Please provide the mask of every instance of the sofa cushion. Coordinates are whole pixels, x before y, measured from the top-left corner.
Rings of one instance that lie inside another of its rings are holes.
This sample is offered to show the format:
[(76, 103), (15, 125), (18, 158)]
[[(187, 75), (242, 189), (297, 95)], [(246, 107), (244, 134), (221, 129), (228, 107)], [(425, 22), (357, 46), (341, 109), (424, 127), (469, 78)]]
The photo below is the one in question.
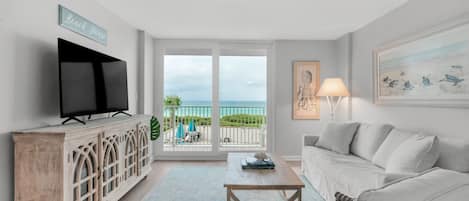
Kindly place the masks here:
[(456, 171), (461, 172), (469, 172), (469, 141), (467, 140), (439, 137), (440, 156), (437, 161), (435, 166), (442, 168)]
[(374, 124), (362, 123), (359, 127), (352, 142), (350, 152), (367, 160), (371, 161), (376, 152), (380, 146), (386, 138), (389, 133), (393, 128), (393, 125), (383, 124)]
[(350, 150), (350, 144), (353, 138), (359, 124), (358, 123), (332, 122), (333, 123), (328, 123), (322, 131), (319, 138), (318, 142), (316, 144), (317, 146), (337, 152), (343, 154), (349, 154)]
[(376, 153), (373, 157), (372, 161), (374, 164), (379, 166), (385, 168), (388, 160), (391, 155), (396, 149), (400, 144), (413, 135), (415, 134), (413, 133), (397, 129), (393, 129), (386, 138), (382, 144), (381, 144)]
[(393, 152), (388, 160), (386, 167), (386, 172), (391, 173), (416, 173), (425, 171), (432, 168), (439, 156), (438, 142), (438, 138), (434, 136), (413, 135), (398, 146), (396, 150)]
[(317, 142), (319, 138), (319, 136), (315, 136), (306, 134), (304, 135), (303, 136), (303, 146), (314, 146)]
[(324, 198), (329, 201), (334, 200), (334, 195), (337, 191), (353, 197), (356, 197), (365, 190), (379, 187), (383, 185), (386, 177), (384, 169), (377, 167), (370, 162), (354, 155), (346, 155), (337, 153), (313, 146), (308, 146), (303, 148), (302, 161), (302, 165), (303, 173)]
[(469, 197), (469, 176), (458, 172), (436, 168), (424, 172), (416, 176), (407, 178), (393, 182), (382, 187), (381, 188), (368, 190), (360, 194), (357, 200), (360, 201), (394, 201), (398, 200), (419, 201), (425, 201), (430, 200), (434, 201), (465, 200)]
[(415, 176), (419, 174), (420, 173), (410, 173), (406, 172), (392, 173), (386, 172), (386, 177), (384, 179), (383, 184), (387, 184), (391, 182), (393, 182), (400, 179)]

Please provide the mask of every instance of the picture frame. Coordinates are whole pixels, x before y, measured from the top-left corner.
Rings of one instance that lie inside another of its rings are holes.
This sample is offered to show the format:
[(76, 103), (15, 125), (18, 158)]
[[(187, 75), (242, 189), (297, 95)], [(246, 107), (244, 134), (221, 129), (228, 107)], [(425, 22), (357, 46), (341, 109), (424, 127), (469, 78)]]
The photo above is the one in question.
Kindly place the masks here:
[(316, 120), (320, 119), (320, 97), (317, 97), (316, 94), (320, 87), (320, 61), (293, 61), (293, 91), (292, 114), (292, 118), (295, 120)]
[(373, 50), (373, 100), (376, 105), (400, 105), (442, 107), (469, 107), (469, 36), (469, 19), (468, 16), (439, 25), (433, 28), (387, 44)]

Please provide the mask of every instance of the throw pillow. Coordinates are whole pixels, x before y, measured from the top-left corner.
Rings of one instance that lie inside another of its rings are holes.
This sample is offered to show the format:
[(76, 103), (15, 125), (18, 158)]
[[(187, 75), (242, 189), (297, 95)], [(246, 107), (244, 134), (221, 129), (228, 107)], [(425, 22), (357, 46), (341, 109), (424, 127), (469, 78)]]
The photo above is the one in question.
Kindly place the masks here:
[(414, 135), (408, 139), (403, 142), (392, 154), (387, 163), (386, 168), (386, 172), (393, 173), (398, 173), (402, 172), (407, 173), (418, 173), (429, 169), (433, 167), (439, 156), (438, 142), (438, 138), (436, 136), (432, 136)]
[(348, 154), (350, 151), (350, 144), (353, 138), (359, 124), (357, 123), (339, 123), (335, 122), (333, 123), (328, 123), (321, 133), (318, 141), (316, 144), (316, 146), (334, 151), (343, 154)]
[(356, 133), (351, 145), (351, 153), (352, 153), (360, 157), (371, 161), (379, 147), (383, 142), (386, 138), (389, 133), (393, 128), (393, 125), (383, 124), (372, 124), (362, 123), (359, 127), (357, 133)]
[(373, 164), (374, 164), (383, 168), (385, 168), (388, 160), (391, 155), (396, 149), (400, 144), (413, 135), (415, 134), (413, 133), (397, 129), (393, 129), (388, 135), (384, 141), (380, 146), (377, 151), (372, 160)]

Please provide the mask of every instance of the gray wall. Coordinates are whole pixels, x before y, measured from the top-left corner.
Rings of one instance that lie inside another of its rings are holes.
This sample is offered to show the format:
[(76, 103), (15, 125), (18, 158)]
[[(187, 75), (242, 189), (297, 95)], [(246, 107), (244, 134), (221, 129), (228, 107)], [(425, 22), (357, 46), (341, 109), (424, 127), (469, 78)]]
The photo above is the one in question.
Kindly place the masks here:
[(357, 31), (353, 34), (353, 41), (352, 92), (354, 97), (352, 101), (352, 116), (353, 120), (362, 121), (372, 121), (389, 122), (399, 127), (411, 129), (424, 130), (431, 134), (460, 137), (469, 139), (469, 131), (467, 131), (469, 120), (469, 109), (463, 109), (438, 108), (426, 107), (377, 106), (372, 103), (372, 49), (382, 44), (437, 25), (447, 20), (456, 18), (462, 14), (469, 11), (469, 1), (465, 0), (411, 0), (405, 5), (388, 14)]
[[(337, 70), (337, 77), (342, 78), (346, 86), (351, 90), (351, 79), (352, 57), (352, 33), (344, 35), (335, 41), (335, 45), (337, 50), (336, 52)], [(338, 107), (336, 116), (337, 120), (351, 120), (351, 98), (345, 96), (342, 101), (340, 106)]]
[[(57, 53), (57, 37), (61, 37), (102, 52), (109, 54), (127, 61), (128, 65), (129, 104), (131, 113), (136, 113), (137, 103), (137, 30), (122, 21), (117, 17), (103, 9), (96, 1), (90, 0), (71, 1), (65, 0), (43, 0), (39, 1), (21, 0), (2, 0), (0, 7), (0, 58), (1, 62), (0, 75), (0, 128), (0, 200), (5, 201), (13, 200), (13, 146), (9, 132), (20, 129), (42, 126), (59, 123), (59, 109)], [(62, 4), (107, 29), (108, 33), (108, 46), (103, 46), (86, 38), (64, 29), (58, 26), (58, 4)]]
[(317, 60), (321, 62), (321, 79), (328, 77), (334, 77), (338, 75), (337, 66), (337, 46), (336, 41), (275, 41), (274, 50), (275, 48), (275, 64), (276, 68), (275, 73), (275, 111), (276, 118), (275, 123), (275, 152), (280, 155), (297, 158), (301, 153), (302, 134), (309, 134), (318, 135), (323, 121), (327, 121), (329, 116), (329, 112), (326, 101), (321, 101), (321, 120), (292, 120), (292, 81), (293, 77), (292, 72), (293, 70), (292, 65), (294, 60)]

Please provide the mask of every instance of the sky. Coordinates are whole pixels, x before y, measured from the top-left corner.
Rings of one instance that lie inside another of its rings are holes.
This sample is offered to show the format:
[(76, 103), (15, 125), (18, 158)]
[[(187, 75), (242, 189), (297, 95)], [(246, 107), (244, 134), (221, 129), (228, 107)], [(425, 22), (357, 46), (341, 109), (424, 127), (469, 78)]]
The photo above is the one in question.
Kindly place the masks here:
[[(180, 96), (183, 101), (211, 101), (212, 77), (212, 60), (211, 56), (180, 56), (166, 55), (164, 62), (164, 92), (165, 96), (174, 95)], [(266, 101), (266, 57), (259, 57), (247, 56), (243, 57), (233, 56), (220, 56), (220, 101)]]

